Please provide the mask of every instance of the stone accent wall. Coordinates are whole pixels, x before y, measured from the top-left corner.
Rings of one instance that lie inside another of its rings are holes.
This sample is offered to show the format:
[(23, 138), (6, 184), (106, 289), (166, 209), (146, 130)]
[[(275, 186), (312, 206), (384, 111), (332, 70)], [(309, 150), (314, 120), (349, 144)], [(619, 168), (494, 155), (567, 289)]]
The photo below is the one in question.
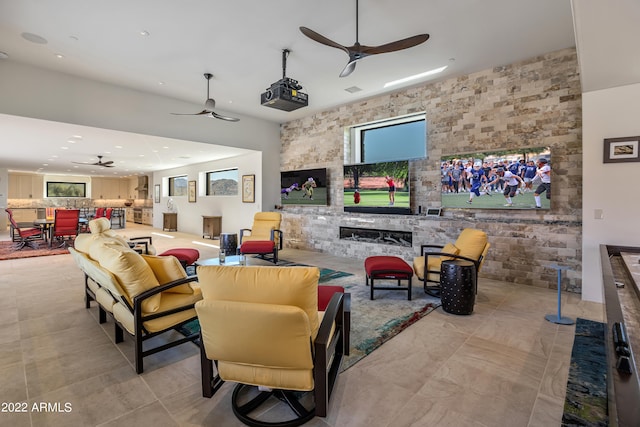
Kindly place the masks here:
[[(328, 167), (329, 207), (283, 207), (285, 246), (321, 251), (352, 258), (361, 263), (366, 256), (383, 254), (398, 255), (409, 261), (420, 252), (420, 244), (442, 244), (454, 240), (464, 227), (474, 227), (487, 232), (491, 246), (480, 276), (540, 287), (556, 288), (556, 270), (548, 267), (552, 263), (568, 264), (570, 268), (564, 275), (563, 288), (577, 293), (581, 292), (582, 169), (580, 164), (582, 153), (581, 90), (575, 49), (565, 49), (520, 62), (434, 83), (429, 83), (335, 108), (284, 124), (281, 129), (281, 170)], [(550, 146), (552, 162), (552, 209), (548, 211), (514, 211), (471, 209), (444, 209), (441, 217), (357, 214), (342, 212), (342, 172), (345, 148), (348, 144), (348, 126), (405, 115), (426, 111), (428, 159), (411, 162), (411, 205), (415, 213), (419, 207), (440, 207), (440, 156), (522, 147)], [(406, 248), (339, 240), (339, 226), (413, 231), (413, 248)]]

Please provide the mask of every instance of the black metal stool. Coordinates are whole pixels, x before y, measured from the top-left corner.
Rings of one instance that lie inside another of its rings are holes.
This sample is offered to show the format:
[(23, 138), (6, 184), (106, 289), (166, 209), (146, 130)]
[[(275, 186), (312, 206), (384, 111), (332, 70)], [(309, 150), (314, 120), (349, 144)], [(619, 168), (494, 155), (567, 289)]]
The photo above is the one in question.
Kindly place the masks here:
[(226, 255), (232, 256), (237, 254), (238, 242), (238, 238), (237, 234), (233, 233), (220, 233), (220, 250), (224, 250)]
[(443, 311), (453, 314), (462, 314), (467, 315), (472, 313), (474, 308), (476, 291), (476, 269), (474, 263), (470, 261), (460, 260), (446, 260), (441, 263), (440, 286), (440, 292)]

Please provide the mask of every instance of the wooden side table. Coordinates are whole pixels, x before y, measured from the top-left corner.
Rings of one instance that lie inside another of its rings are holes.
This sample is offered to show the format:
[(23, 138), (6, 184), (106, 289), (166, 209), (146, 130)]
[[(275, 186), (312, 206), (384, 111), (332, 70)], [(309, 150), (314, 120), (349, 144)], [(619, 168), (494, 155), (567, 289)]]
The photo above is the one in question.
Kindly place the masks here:
[(219, 239), (221, 232), (221, 224), (222, 216), (203, 216), (203, 232), (202, 237), (212, 239)]
[(177, 213), (163, 213), (163, 231), (177, 231)]

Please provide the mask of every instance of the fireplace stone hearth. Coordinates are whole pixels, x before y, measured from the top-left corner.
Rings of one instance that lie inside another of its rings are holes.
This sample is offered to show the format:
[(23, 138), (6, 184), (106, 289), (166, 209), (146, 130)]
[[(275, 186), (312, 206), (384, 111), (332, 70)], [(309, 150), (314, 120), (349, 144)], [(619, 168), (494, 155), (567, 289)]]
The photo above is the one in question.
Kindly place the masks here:
[(362, 242), (408, 247), (412, 247), (412, 232), (391, 230), (372, 229), (355, 227), (340, 227), (340, 239)]

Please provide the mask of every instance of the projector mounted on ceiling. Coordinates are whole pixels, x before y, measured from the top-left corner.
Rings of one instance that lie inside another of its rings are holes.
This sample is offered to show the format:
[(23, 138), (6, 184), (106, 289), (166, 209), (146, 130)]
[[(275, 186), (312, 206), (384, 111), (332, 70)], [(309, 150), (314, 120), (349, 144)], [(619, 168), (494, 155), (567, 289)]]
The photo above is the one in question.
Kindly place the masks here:
[(283, 78), (272, 84), (265, 92), (261, 94), (261, 105), (285, 111), (293, 111), (308, 105), (308, 95), (299, 91), (303, 88), (296, 80), (286, 77), (286, 61), (287, 57), (290, 52), (288, 49), (284, 49), (282, 54), (283, 74)]

